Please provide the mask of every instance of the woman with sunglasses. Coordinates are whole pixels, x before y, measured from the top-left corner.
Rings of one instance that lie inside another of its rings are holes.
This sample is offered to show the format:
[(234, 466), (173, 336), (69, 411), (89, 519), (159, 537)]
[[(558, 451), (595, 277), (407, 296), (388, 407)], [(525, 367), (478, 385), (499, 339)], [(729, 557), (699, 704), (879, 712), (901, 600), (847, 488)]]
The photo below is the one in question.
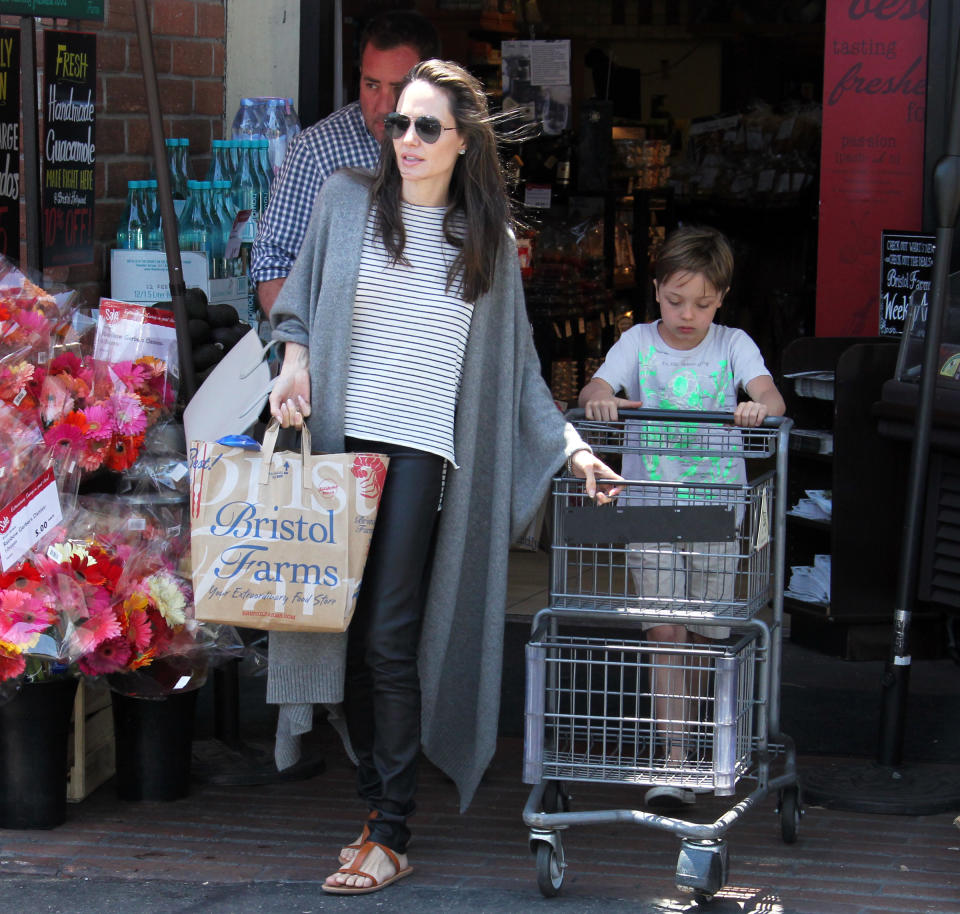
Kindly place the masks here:
[(307, 422), (318, 450), (386, 452), (391, 459), (356, 610), (347, 635), (271, 634), (268, 700), (283, 705), (278, 733), (309, 730), (311, 704), (343, 701), (349, 743), (358, 761), (358, 790), (368, 810), (359, 838), (340, 850), (341, 867), (322, 886), (328, 892), (349, 894), (375, 891), (412, 872), (406, 856), (420, 748), (456, 783), (466, 808), (494, 751), (497, 731), (508, 552), (511, 541), (529, 522), (565, 459), (599, 503), (611, 500), (617, 475), (596, 458), (556, 408), (541, 373), (526, 316), (517, 253), (491, 118), (480, 82), (456, 64), (429, 59), (409, 71), (395, 112), (387, 115), (380, 163), (375, 175), (341, 171), (326, 181), (317, 199), (302, 250), (270, 315), (275, 338), (286, 343), (282, 367), (270, 399), (271, 412), (287, 428)]

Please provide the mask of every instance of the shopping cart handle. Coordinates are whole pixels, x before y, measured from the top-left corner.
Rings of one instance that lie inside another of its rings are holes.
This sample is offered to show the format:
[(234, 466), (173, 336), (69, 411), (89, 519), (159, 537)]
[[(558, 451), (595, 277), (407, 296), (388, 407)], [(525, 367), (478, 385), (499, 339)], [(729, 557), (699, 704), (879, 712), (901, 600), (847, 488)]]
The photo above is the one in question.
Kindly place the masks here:
[[(705, 423), (720, 423), (733, 425), (733, 412), (717, 411), (700, 411), (670, 410), (647, 408), (618, 410), (618, 421), (633, 419), (650, 420), (663, 420)], [(763, 421), (760, 427), (765, 428), (778, 428), (785, 422), (792, 421), (782, 416), (768, 416)], [(570, 408), (563, 414), (568, 421), (582, 421), (586, 419), (585, 410), (581, 408)]]

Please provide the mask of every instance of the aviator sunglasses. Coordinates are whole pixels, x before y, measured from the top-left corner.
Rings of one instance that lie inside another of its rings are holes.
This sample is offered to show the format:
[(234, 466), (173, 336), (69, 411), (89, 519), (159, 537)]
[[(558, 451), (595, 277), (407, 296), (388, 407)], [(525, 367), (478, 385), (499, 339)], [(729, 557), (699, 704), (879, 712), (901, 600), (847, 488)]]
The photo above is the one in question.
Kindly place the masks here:
[[(421, 115), (414, 120), (414, 126), (417, 134), (422, 141), (428, 144), (436, 143), (444, 130), (456, 130), (456, 127), (443, 127), (437, 118), (427, 115)], [(411, 122), (411, 117), (397, 112), (390, 112), (384, 116), (384, 125), (386, 134), (393, 140), (399, 139), (406, 134)]]

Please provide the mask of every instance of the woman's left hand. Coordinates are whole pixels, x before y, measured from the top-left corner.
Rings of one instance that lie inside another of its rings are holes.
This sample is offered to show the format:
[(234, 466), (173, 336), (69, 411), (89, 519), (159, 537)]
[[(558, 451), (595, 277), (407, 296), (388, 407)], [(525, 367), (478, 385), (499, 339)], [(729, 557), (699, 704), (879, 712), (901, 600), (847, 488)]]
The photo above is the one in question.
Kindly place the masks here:
[(587, 495), (599, 504), (608, 504), (621, 492), (622, 488), (604, 480), (623, 481), (623, 477), (616, 473), (592, 453), (586, 450), (578, 450), (570, 457), (570, 466), (576, 476), (585, 479), (585, 487)]

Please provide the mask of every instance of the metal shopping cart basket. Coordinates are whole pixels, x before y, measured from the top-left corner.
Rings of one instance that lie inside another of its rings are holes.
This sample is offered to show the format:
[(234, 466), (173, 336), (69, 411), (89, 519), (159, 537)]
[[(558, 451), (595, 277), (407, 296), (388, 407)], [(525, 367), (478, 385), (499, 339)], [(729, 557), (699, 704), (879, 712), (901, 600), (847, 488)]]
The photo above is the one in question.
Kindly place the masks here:
[[(779, 730), (780, 645), (784, 578), (783, 540), (789, 419), (766, 419), (761, 428), (735, 428), (731, 414), (648, 410), (622, 411), (618, 422), (587, 421), (581, 409), (567, 414), (585, 440), (611, 465), (628, 455), (656, 477), (660, 461), (682, 458), (670, 482), (631, 478), (614, 504), (596, 507), (585, 494), (582, 480), (566, 476), (554, 478), (550, 605), (536, 614), (526, 652), (524, 781), (533, 785), (523, 813), (543, 895), (557, 895), (567, 868), (560, 831), (572, 826), (630, 822), (672, 832), (681, 839), (675, 884), (681, 889), (709, 899), (727, 882), (727, 830), (773, 791), (777, 791), (782, 839), (795, 842), (801, 809), (793, 741)], [(751, 788), (712, 823), (698, 823), (638, 809), (571, 811), (567, 786), (571, 782), (666, 785), (733, 798), (741, 781)], [(706, 625), (714, 638), (681, 643), (650, 640), (643, 630), (667, 624)]]

